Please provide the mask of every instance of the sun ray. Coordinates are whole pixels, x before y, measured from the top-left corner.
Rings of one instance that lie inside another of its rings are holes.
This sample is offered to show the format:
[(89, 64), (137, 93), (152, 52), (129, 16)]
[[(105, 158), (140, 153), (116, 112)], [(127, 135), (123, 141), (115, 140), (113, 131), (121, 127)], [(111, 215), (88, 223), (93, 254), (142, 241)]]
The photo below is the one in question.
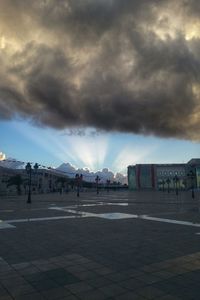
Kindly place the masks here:
[(113, 169), (116, 170), (117, 170), (122, 173), (126, 173), (127, 171), (127, 166), (130, 165), (140, 163), (141, 161), (145, 161), (150, 153), (153, 151), (154, 151), (155, 147), (148, 147), (148, 149), (142, 149), (137, 147), (137, 149), (135, 146), (135, 150), (132, 146), (128, 146), (124, 148), (123, 149), (116, 157), (113, 163)]
[(91, 171), (92, 170), (96, 170), (103, 167), (103, 163), (104, 163), (107, 151), (107, 145), (108, 143), (106, 138), (100, 136), (94, 137), (85, 136), (83, 137), (71, 136), (67, 138), (67, 139), (71, 149), (71, 152), (76, 154), (76, 156), (82, 163), (85, 167), (89, 167)]

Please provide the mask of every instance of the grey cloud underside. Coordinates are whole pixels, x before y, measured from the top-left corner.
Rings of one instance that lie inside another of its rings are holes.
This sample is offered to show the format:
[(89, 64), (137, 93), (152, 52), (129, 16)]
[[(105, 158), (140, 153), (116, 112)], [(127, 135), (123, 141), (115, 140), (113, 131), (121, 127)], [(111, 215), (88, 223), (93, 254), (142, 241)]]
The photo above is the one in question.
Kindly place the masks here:
[[(2, 7), (8, 11), (15, 8), (16, 17), (19, 22), (19, 29), (25, 27), (24, 16), (28, 16), (35, 31), (43, 31), (47, 34), (37, 39), (24, 29), (25, 42), (23, 48), (18, 50), (9, 57), (4, 48), (0, 50), (0, 61), (3, 67), (0, 71), (0, 118), (5, 119), (13, 118), (17, 115), (33, 120), (37, 125), (51, 126), (58, 129), (89, 126), (102, 130), (148, 134), (166, 137), (171, 137), (200, 140), (200, 108), (199, 97), (194, 91), (194, 86), (200, 86), (200, 38), (195, 38), (190, 40), (186, 40), (181, 30), (177, 31), (175, 37), (166, 36), (164, 40), (156, 33), (152, 26), (157, 23), (159, 16), (156, 11), (161, 11), (167, 1), (172, 10), (175, 1), (138, 0), (132, 1), (107, 0), (87, 1), (80, 0), (34, 1), (27, 5), (27, 0), (4, 1)], [(198, 1), (176, 1), (185, 12), (189, 20), (197, 18)], [(164, 19), (162, 23), (164, 27), (169, 26), (169, 22)], [(87, 55), (87, 60), (82, 59), (83, 55)], [(12, 27), (9, 20), (7, 28)]]

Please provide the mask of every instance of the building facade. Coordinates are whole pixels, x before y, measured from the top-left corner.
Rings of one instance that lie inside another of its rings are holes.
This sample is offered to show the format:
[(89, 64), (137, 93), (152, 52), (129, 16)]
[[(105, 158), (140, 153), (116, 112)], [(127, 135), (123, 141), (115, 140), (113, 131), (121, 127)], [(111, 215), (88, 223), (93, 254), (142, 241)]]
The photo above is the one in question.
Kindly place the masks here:
[[(47, 170), (49, 169), (38, 169), (36, 173), (32, 172), (31, 179), (31, 187), (32, 193), (46, 193), (59, 191), (66, 188), (68, 183), (67, 181), (68, 177), (61, 172), (57, 171), (53, 169)], [(29, 176), (25, 169), (13, 169), (2, 167), (0, 167), (0, 195), (8, 195), (15, 194), (20, 191), (20, 194), (26, 194), (28, 191), (29, 180)], [(9, 184), (10, 179), (19, 175), (21, 183), (18, 188), (17, 184)]]
[(152, 190), (175, 189), (179, 189), (184, 190), (189, 189), (193, 186), (195, 188), (200, 188), (200, 159), (191, 159), (188, 163), (184, 164), (139, 164), (128, 166), (128, 185), (130, 190), (150, 189)]

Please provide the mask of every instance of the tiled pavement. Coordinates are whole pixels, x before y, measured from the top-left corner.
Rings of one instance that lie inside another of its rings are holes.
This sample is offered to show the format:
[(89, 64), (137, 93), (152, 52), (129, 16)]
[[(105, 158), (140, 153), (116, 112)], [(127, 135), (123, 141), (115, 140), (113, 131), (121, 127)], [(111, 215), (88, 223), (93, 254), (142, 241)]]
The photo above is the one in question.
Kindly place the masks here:
[[(85, 299), (89, 300), (108, 299), (139, 299), (143, 300), (148, 299), (169, 300), (200, 299), (200, 234), (200, 228), (192, 226), (200, 222), (200, 217), (198, 209), (198, 200), (199, 194), (196, 195), (196, 202), (192, 202), (189, 194), (182, 194), (178, 198), (173, 194), (116, 192), (97, 196), (92, 193), (82, 194), (79, 200), (72, 194), (66, 195), (34, 196), (32, 206), (27, 206), (24, 197), (12, 199), (0, 199), (0, 219), (4, 220), (0, 234), (0, 300), (45, 299)], [(190, 226), (185, 224), (165, 222), (162, 219), (170, 219), (191, 222)], [(156, 222), (147, 218), (143, 218), (144, 215), (158, 218), (162, 220)]]

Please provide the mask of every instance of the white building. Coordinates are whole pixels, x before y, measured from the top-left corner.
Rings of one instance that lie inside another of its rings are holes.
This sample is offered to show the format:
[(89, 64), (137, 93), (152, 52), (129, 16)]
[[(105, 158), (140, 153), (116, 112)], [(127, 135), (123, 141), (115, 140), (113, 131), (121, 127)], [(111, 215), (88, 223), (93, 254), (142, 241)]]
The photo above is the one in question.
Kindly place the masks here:
[[(55, 192), (66, 188), (68, 183), (68, 178), (64, 173), (57, 171), (53, 169), (47, 170), (49, 169), (39, 169), (35, 173), (33, 168), (32, 170), (31, 175), (31, 188), (33, 193), (44, 193)], [(19, 176), (21, 183), (19, 188), (22, 195), (28, 192), (28, 188), (29, 184), (30, 176), (25, 169), (12, 169), (8, 168), (0, 167), (0, 195), (18, 194), (17, 184), (9, 184), (9, 180), (14, 177)]]

